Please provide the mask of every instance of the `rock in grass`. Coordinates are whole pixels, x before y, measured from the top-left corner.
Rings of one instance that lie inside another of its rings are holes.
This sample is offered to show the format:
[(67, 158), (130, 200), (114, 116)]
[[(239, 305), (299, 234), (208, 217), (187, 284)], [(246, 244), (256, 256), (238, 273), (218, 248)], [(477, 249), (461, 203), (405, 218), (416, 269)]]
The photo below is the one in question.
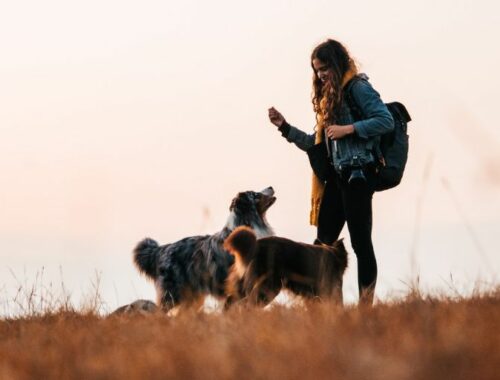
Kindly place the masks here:
[(135, 313), (146, 315), (155, 312), (158, 308), (154, 302), (147, 300), (137, 300), (130, 304), (122, 306), (118, 308), (113, 312), (109, 315), (137, 314)]

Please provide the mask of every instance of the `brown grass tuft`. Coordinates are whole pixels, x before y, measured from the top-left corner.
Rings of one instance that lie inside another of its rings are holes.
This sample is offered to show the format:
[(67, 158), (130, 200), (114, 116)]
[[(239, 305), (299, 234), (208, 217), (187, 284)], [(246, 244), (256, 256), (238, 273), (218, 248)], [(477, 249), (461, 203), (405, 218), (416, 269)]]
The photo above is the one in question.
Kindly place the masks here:
[(305, 302), (304, 306), (291, 308), (276, 306), (268, 310), (253, 308), (235, 308), (223, 314), (205, 314), (187, 310), (172, 318), (161, 314), (102, 317), (95, 313), (82, 314), (71, 310), (0, 320), (0, 378), (15, 379), (49, 378), (102, 379), (116, 378), (139, 379), (235, 379), (275, 378), (280, 379), (444, 379), (495, 379), (500, 359), (500, 288), (467, 298), (425, 297), (415, 291), (404, 298), (370, 308), (349, 307), (342, 309), (328, 303)]

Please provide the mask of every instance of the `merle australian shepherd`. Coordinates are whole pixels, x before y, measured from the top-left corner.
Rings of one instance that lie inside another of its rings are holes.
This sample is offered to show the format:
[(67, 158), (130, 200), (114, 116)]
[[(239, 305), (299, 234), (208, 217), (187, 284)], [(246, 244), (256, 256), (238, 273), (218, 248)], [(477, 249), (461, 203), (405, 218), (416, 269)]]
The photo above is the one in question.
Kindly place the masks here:
[(342, 281), (344, 272), (347, 266), (347, 253), (342, 240), (335, 241), (332, 246), (326, 245), (312, 245), (293, 241), (285, 238), (273, 236), (259, 239), (253, 230), (247, 227), (238, 227), (229, 236), (224, 244), (225, 249), (235, 256), (235, 262), (231, 267), (226, 286), (226, 308), (237, 301), (243, 300), (252, 304), (266, 305), (276, 297), (283, 287), (298, 295), (323, 299), (331, 299), (338, 304), (342, 304)]
[(182, 303), (200, 302), (207, 295), (211, 295), (217, 298), (225, 298), (225, 282), (228, 275), (229, 267), (233, 264), (234, 258), (223, 247), (223, 242), (236, 227), (244, 225), (252, 228), (256, 233), (258, 237), (270, 236), (274, 234), (265, 217), (267, 209), (276, 201), (273, 188), (269, 187), (260, 192), (248, 191), (238, 193), (231, 203), (228, 221), (221, 231), (211, 235), (188, 237), (173, 243), (159, 246), (157, 242), (149, 238), (145, 239), (138, 244), (134, 251), (134, 261), (140, 272), (154, 280), (157, 294), (157, 303), (166, 310)]

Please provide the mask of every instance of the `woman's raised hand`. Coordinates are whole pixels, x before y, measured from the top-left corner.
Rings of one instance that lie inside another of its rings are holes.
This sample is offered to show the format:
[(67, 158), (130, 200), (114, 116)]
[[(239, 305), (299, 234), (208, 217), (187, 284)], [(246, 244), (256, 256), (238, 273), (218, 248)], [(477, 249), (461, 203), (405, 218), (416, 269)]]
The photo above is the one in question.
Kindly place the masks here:
[(269, 118), (272, 124), (280, 128), (285, 121), (285, 119), (282, 114), (273, 107), (272, 107), (268, 109)]

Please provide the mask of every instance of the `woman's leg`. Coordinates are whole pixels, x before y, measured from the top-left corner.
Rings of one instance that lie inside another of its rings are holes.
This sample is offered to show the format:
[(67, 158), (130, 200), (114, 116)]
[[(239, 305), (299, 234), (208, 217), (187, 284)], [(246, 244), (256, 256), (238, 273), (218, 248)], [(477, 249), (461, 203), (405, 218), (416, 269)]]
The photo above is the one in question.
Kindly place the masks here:
[(377, 277), (377, 264), (374, 252), (371, 235), (372, 229), (372, 202), (373, 190), (368, 182), (362, 185), (354, 186), (344, 183), (341, 186), (345, 213), (352, 245), (357, 257), (358, 277), (358, 283), (360, 303), (372, 305)]
[(346, 220), (344, 210), (341, 191), (339, 185), (339, 178), (333, 178), (327, 181), (324, 191), (324, 193), (320, 207), (318, 218), (317, 239), (321, 242), (329, 245), (337, 240), (344, 225)]

